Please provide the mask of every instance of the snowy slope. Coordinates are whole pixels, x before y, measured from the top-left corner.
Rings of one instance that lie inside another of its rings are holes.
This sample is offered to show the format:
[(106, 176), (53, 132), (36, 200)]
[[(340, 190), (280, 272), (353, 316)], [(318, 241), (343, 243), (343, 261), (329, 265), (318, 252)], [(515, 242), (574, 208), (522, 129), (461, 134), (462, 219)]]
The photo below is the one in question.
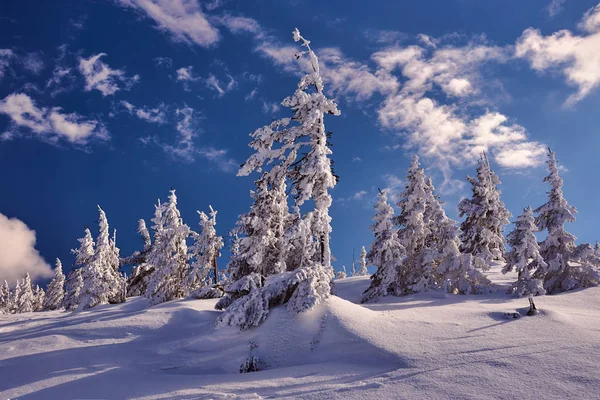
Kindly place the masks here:
[[(368, 278), (347, 278), (337, 282), (337, 296), (313, 311), (293, 316), (283, 308), (274, 310), (262, 326), (245, 332), (229, 329), (214, 330), (212, 326), (219, 313), (213, 310), (214, 300), (192, 300), (176, 301), (149, 308), (143, 298), (130, 299), (124, 304), (98, 307), (89, 311), (73, 313), (51, 312), (0, 316), (0, 398), (47, 399), (87, 398), (207, 399), (283, 397), (292, 398), (338, 398), (342, 399), (397, 398), (443, 399), (448, 398), (557, 398), (600, 398), (600, 287), (537, 299), (537, 305), (542, 311), (539, 316), (508, 319), (502, 313), (526, 310), (527, 300), (508, 298), (501, 290), (512, 277), (505, 278), (495, 271), (492, 275), (500, 290), (490, 296), (450, 296), (435, 292), (400, 298), (391, 297), (365, 307), (354, 303), (368, 284)], [(255, 353), (264, 363), (265, 371), (240, 375), (239, 368), (248, 355), (250, 341), (258, 344)]]

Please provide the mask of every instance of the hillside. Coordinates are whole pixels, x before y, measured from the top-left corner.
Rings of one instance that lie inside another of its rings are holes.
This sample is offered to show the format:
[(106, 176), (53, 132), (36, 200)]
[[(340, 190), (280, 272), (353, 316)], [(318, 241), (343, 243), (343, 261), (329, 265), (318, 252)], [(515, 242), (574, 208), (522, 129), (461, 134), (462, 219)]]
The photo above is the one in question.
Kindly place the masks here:
[[(87, 311), (73, 313), (55, 312), (0, 315), (0, 399), (135, 398), (149, 399), (316, 398), (362, 399), (369, 398), (418, 398), (422, 399), (465, 398), (599, 398), (600, 383), (600, 287), (535, 299), (541, 314), (533, 317), (507, 318), (503, 312), (526, 311), (527, 299), (511, 299), (502, 293), (508, 279), (495, 272), (491, 274), (499, 290), (490, 296), (453, 296), (435, 292), (400, 298), (391, 297), (363, 307), (354, 303), (368, 284), (368, 277), (337, 280), (337, 296), (310, 312), (293, 316), (283, 308), (276, 309), (262, 326), (245, 332), (229, 329), (214, 330), (213, 324), (219, 313), (213, 310), (214, 300), (180, 300), (149, 308), (144, 298), (133, 298), (120, 305), (103, 306)], [(254, 352), (266, 370), (245, 374), (239, 374), (239, 367), (249, 355), (250, 341), (258, 346)]]

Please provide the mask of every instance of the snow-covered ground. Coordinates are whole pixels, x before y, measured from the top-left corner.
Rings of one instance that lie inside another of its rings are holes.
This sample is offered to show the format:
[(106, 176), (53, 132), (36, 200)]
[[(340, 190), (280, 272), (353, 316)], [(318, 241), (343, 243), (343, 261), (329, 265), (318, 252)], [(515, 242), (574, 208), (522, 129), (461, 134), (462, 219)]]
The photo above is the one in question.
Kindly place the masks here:
[[(525, 315), (528, 299), (513, 299), (503, 293), (503, 288), (513, 277), (502, 277), (497, 270), (490, 275), (500, 289), (490, 296), (451, 296), (436, 292), (400, 298), (392, 297), (364, 306), (356, 304), (360, 294), (368, 285), (368, 277), (337, 280), (337, 296), (308, 313), (292, 315), (283, 308), (275, 309), (262, 326), (243, 332), (233, 329), (214, 329), (213, 324), (219, 313), (213, 310), (215, 300), (189, 300), (175, 301), (149, 308), (145, 299), (133, 298), (123, 304), (97, 307), (89, 311), (72, 313), (52, 312), (0, 315), (0, 399), (122, 399), (126, 398), (161, 399), (300, 398), (473, 399), (506, 398), (535, 399), (600, 398), (600, 287), (535, 299), (541, 314), (533, 317), (507, 318), (503, 313), (518, 311)], [(258, 346), (254, 351), (266, 370), (241, 375), (238, 369), (250, 353), (250, 341)]]

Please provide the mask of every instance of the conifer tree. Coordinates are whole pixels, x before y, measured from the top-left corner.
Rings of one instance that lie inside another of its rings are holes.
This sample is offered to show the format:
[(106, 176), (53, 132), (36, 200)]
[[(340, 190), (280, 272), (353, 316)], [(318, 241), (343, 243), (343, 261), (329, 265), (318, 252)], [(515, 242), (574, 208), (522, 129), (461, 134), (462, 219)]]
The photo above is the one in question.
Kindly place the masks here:
[(194, 244), (190, 247), (190, 252), (194, 260), (192, 264), (192, 270), (188, 284), (190, 292), (211, 284), (209, 277), (212, 272), (213, 278), (214, 285), (218, 283), (218, 272), (216, 269), (216, 259), (221, 255), (220, 251), (224, 245), (223, 238), (217, 235), (215, 227), (216, 225), (216, 218), (217, 212), (213, 210), (212, 206), (209, 206), (210, 210), (209, 216), (203, 212), (198, 211), (200, 219), (201, 233), (194, 235)]
[(84, 309), (91, 308), (99, 304), (118, 303), (124, 301), (123, 291), (124, 287), (124, 279), (118, 270), (119, 266), (118, 250), (114, 241), (109, 238), (109, 227), (106, 215), (102, 208), (98, 205), (99, 217), (98, 221), (99, 227), (99, 233), (96, 242), (95, 251), (93, 257), (82, 268), (83, 287), (80, 293), (80, 303)]
[(534, 273), (538, 268), (542, 270), (548, 267), (540, 254), (540, 250), (535, 233), (537, 229), (533, 215), (533, 210), (529, 206), (524, 209), (523, 214), (516, 220), (514, 230), (507, 236), (508, 244), (512, 247), (506, 256), (506, 264), (502, 271), (505, 274), (513, 270), (518, 273), (518, 281), (511, 287), (510, 291), (518, 296), (534, 295), (533, 296), (546, 294), (541, 281), (533, 277)]
[(377, 271), (371, 277), (371, 283), (368, 289), (362, 294), (361, 303), (378, 299), (389, 294), (398, 294), (399, 290), (398, 285), (399, 272), (402, 267), (403, 259), (406, 251), (398, 237), (396, 229), (394, 229), (392, 220), (394, 212), (392, 206), (388, 203), (386, 191), (380, 191), (375, 207), (376, 213), (373, 218), (374, 223), (371, 227), (375, 237), (374, 241), (367, 256), (369, 262), (377, 267)]
[(83, 280), (82, 273), (83, 267), (79, 267), (72, 270), (68, 275), (65, 282), (65, 295), (63, 299), (62, 306), (65, 310), (70, 311), (77, 309), (78, 305), (79, 305), (80, 295), (83, 288)]
[[(294, 94), (283, 100), (282, 105), (293, 110), (293, 117), (280, 119), (252, 133), (253, 140), (250, 145), (256, 152), (243, 165), (238, 175), (247, 175), (254, 171), (261, 172), (269, 163), (275, 166), (264, 174), (269, 187), (274, 188), (288, 177), (291, 182), (291, 189), (296, 207), (301, 206), (312, 199), (315, 207), (299, 219), (290, 231), (298, 235), (307, 234), (305, 227), (310, 226), (310, 238), (296, 236), (302, 249), (299, 260), (292, 260), (293, 264), (299, 263), (299, 267), (275, 280), (266, 281), (273, 286), (258, 289), (231, 304), (219, 319), (218, 325), (235, 325), (245, 328), (259, 324), (267, 317), (270, 307), (287, 302), (288, 309), (298, 312), (310, 309), (330, 295), (330, 283), (333, 277), (329, 239), (331, 231), (329, 209), (332, 201), (328, 191), (336, 185), (336, 177), (333, 173), (330, 157), (329, 133), (325, 130), (324, 119), (325, 114), (340, 115), (334, 101), (325, 96), (317, 57), (310, 47), (310, 42), (301, 36), (297, 28), (293, 33), (294, 41), (302, 43), (306, 51), (297, 56), (309, 55), (311, 71), (301, 79)], [(278, 254), (278, 260), (288, 259), (287, 255)], [(311, 248), (304, 246), (311, 241)], [(298, 154), (304, 154), (298, 159)], [(290, 291), (289, 295), (282, 295)]]
[(183, 222), (177, 206), (177, 198), (175, 194), (175, 190), (171, 190), (168, 203), (161, 205), (159, 201), (153, 221), (155, 233), (155, 241), (149, 256), (148, 263), (153, 266), (154, 270), (150, 277), (145, 295), (149, 298), (151, 304), (156, 304), (187, 296), (186, 282), (189, 272), (187, 240), (191, 233), (190, 228)]
[(56, 266), (54, 272), (54, 276), (52, 280), (47, 287), (46, 294), (43, 304), (43, 310), (54, 310), (59, 309), (62, 305), (65, 294), (65, 277), (62, 271), (62, 265), (61, 261), (57, 257), (56, 262)]
[(26, 273), (26, 275), (20, 286), (20, 291), (19, 296), (17, 302), (17, 313), (23, 313), (30, 312), (34, 311), (35, 300), (34, 293), (31, 280), (29, 273)]
[(12, 294), (11, 302), (10, 300), (11, 306), (10, 313), (18, 313), (19, 303), (20, 305), (20, 300), (22, 292), (22, 288), (23, 284), (21, 280), (17, 279), (15, 284), (15, 288)]
[(138, 219), (138, 232), (140, 235), (144, 244), (142, 252), (137, 251), (123, 262), (135, 265), (132, 269), (131, 275), (127, 281), (127, 297), (141, 296), (145, 294), (151, 274), (154, 270), (154, 267), (148, 263), (149, 256), (152, 249), (152, 241), (144, 219)]
[(85, 227), (85, 234), (83, 238), (78, 239), (80, 246), (78, 249), (72, 249), (71, 252), (76, 257), (74, 265), (79, 267), (83, 267), (90, 263), (94, 255), (95, 251), (95, 244), (92, 237), (91, 233), (88, 227)]
[(400, 215), (394, 218), (395, 224), (399, 226), (398, 237), (406, 252), (406, 257), (402, 264), (402, 268), (398, 278), (398, 294), (409, 294), (426, 290), (435, 286), (435, 280), (433, 276), (434, 267), (429, 249), (426, 245), (426, 240), (431, 232), (426, 221), (427, 199), (428, 189), (424, 171), (420, 166), (419, 158), (415, 155), (408, 170), (405, 189), (400, 195), (397, 205), (400, 209)]
[(505, 251), (504, 239), (502, 231), (504, 226), (510, 223), (509, 219), (511, 215), (500, 199), (500, 192), (497, 187), (501, 182), (498, 177), (491, 169), (488, 158), (485, 153), (478, 160), (477, 177), (466, 177), (472, 187), (472, 197), (463, 200), (458, 204), (460, 218), (466, 217), (461, 226), (461, 251), (480, 258), (486, 262), (485, 269), (489, 269), (488, 262), (493, 261), (504, 261), (503, 255)]
[(535, 220), (537, 227), (541, 230), (547, 230), (548, 234), (545, 240), (540, 243), (540, 253), (547, 266), (536, 271), (536, 278), (542, 278), (544, 282), (544, 289), (550, 294), (598, 284), (598, 272), (586, 265), (576, 267), (570, 264), (571, 258), (580, 258), (575, 246), (576, 237), (565, 230), (565, 223), (574, 222), (577, 210), (567, 202), (563, 195), (562, 187), (563, 181), (559, 174), (555, 154), (552, 150), (548, 149), (548, 159), (546, 163), (549, 169), (549, 175), (544, 178), (544, 182), (548, 182), (552, 188), (547, 192), (549, 201), (536, 209), (537, 216)]
[(12, 307), (11, 304), (11, 293), (10, 288), (7, 281), (5, 280), (3, 285), (1, 286), (0, 287), (0, 313), (6, 313), (6, 314), (10, 313)]
[(45, 291), (38, 285), (36, 285), (34, 291), (33, 289), (34, 296), (34, 300), (32, 305), (33, 311), (42, 311), (45, 298)]
[(345, 266), (342, 266), (342, 270), (338, 271), (336, 275), (336, 279), (345, 279), (347, 276), (347, 274)]
[(360, 260), (360, 269), (357, 273), (358, 276), (366, 276), (368, 275), (367, 262), (367, 252), (364, 246), (361, 247)]

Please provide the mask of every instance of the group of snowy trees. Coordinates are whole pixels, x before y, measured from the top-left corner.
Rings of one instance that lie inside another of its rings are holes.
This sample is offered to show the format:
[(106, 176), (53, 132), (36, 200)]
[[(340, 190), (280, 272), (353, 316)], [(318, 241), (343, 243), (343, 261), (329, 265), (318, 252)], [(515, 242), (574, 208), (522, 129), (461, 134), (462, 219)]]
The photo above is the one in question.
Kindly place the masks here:
[[(367, 256), (371, 264), (377, 266), (377, 271), (371, 278), (371, 285), (362, 295), (362, 302), (375, 300), (388, 294), (400, 296), (438, 288), (442, 288), (453, 293), (483, 293), (490, 290), (490, 282), (481, 272), (487, 268), (486, 260), (494, 259), (498, 243), (502, 245), (502, 239), (493, 237), (499, 229), (485, 227), (487, 242), (478, 243), (471, 252), (461, 251), (461, 244), (475, 242), (470, 235), (481, 235), (473, 229), (461, 231), (455, 222), (446, 216), (431, 180), (420, 166), (419, 159), (415, 156), (407, 173), (405, 190), (398, 196), (399, 215), (395, 216), (385, 191), (380, 191), (376, 205), (372, 228), (375, 239)], [(496, 190), (497, 179), (487, 175), (484, 170), (493, 175), (486, 158), (479, 161), (480, 179), (471, 179), (475, 193), (490, 193), (485, 202), (475, 196), (470, 200), (464, 200), (460, 205), (470, 217), (469, 221), (483, 225), (488, 220), (491, 226), (503, 223), (503, 219), (489, 216), (495, 213), (505, 217), (507, 212), (500, 200)], [(486, 219), (478, 218), (473, 211), (478, 203), (487, 208), (481, 213)]]
[[(472, 188), (472, 196), (461, 201), (458, 206), (459, 216), (466, 218), (459, 226), (445, 215), (429, 177), (426, 177), (416, 155), (407, 173), (405, 190), (399, 195), (400, 214), (396, 217), (384, 191), (379, 194), (372, 228), (375, 238), (367, 258), (378, 269), (371, 279), (371, 286), (363, 293), (362, 302), (375, 300), (388, 294), (405, 295), (432, 289), (443, 289), (456, 294), (484, 293), (491, 290), (490, 282), (484, 274), (492, 262), (505, 263), (503, 273), (514, 270), (518, 271), (518, 281), (511, 287), (511, 292), (519, 296), (552, 293), (600, 284), (600, 245), (593, 249), (588, 243), (575, 247), (575, 237), (565, 230), (564, 224), (575, 220), (576, 209), (569, 205), (562, 195), (562, 180), (559, 176), (554, 152), (549, 150), (547, 163), (551, 173), (543, 180), (551, 185), (548, 202), (534, 211), (538, 214), (534, 219), (532, 207), (527, 207), (515, 223), (515, 229), (507, 236), (511, 251), (506, 251), (503, 229), (509, 222), (510, 214), (500, 199), (499, 179), (491, 169), (488, 157), (484, 153), (478, 161), (477, 177), (466, 177)], [(538, 244), (535, 232), (548, 230), (547, 238)]]
[[(569, 222), (574, 222), (577, 210), (567, 202), (562, 193), (562, 183), (554, 152), (549, 149), (547, 163), (550, 174), (543, 179), (552, 186), (548, 192), (548, 201), (534, 211), (530, 207), (526, 207), (515, 223), (515, 228), (508, 236), (508, 242), (511, 248), (506, 257), (506, 264), (503, 270), (504, 274), (515, 269), (518, 273), (518, 280), (510, 290), (520, 296), (530, 294), (535, 295), (550, 294), (600, 284), (600, 247), (597, 242), (595, 248), (588, 244), (575, 245), (576, 237), (567, 232), (564, 225)], [(538, 243), (534, 233), (547, 230), (547, 236), (542, 242)], [(534, 218), (534, 212), (538, 215)]]
[[(368, 275), (367, 262), (367, 254), (366, 250), (364, 246), (362, 246), (360, 256), (360, 260), (358, 261), (359, 265), (359, 269), (356, 269), (356, 261), (353, 261), (352, 266), (351, 273), (350, 277), (366, 276)], [(345, 279), (348, 275), (344, 265), (341, 270), (336, 273), (336, 279)]]
[[(0, 286), (0, 311), (11, 313), (61, 309), (70, 310), (91, 308), (97, 305), (121, 303), (129, 296), (147, 296), (152, 304), (190, 296), (197, 298), (219, 297), (223, 295), (223, 289), (217, 285), (218, 277), (216, 262), (223, 244), (222, 238), (215, 233), (216, 213), (211, 206), (209, 215), (199, 211), (201, 233), (196, 233), (184, 224), (177, 208), (177, 199), (175, 191), (171, 190), (168, 202), (156, 205), (152, 228), (154, 234), (152, 239), (143, 219), (139, 219), (138, 230), (144, 242), (143, 251), (137, 251), (130, 257), (120, 258), (120, 252), (116, 244), (116, 230), (110, 238), (108, 222), (104, 210), (99, 207), (99, 233), (94, 243), (90, 230), (86, 227), (84, 236), (79, 239), (80, 247), (71, 251), (75, 256), (74, 269), (64, 278), (61, 261), (57, 259), (54, 278), (48, 286), (45, 293), (39, 286), (33, 287), (28, 273), (23, 281), (18, 281), (12, 291), (7, 282)], [(125, 265), (133, 265), (131, 276), (127, 277), (120, 269)], [(193, 243), (187, 246), (188, 239)]]
[(47, 287), (46, 292), (38, 285), (33, 286), (29, 273), (27, 272), (23, 280), (17, 280), (12, 291), (6, 279), (0, 289), (0, 313), (20, 313), (49, 310), (54, 310), (62, 307), (64, 292), (64, 284), (65, 278), (62, 272), (62, 264), (57, 258), (54, 278)]

